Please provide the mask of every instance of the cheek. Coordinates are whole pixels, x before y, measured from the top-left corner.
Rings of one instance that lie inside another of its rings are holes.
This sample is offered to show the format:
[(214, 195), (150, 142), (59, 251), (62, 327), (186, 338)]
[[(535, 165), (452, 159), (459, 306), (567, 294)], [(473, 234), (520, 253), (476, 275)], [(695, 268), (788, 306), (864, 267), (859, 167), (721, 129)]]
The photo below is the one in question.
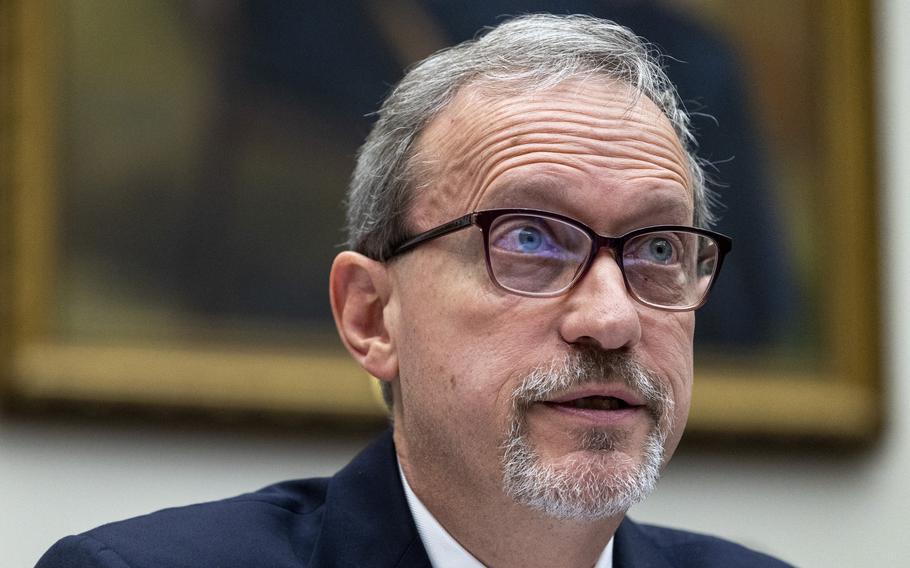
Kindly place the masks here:
[(402, 260), (396, 273), (395, 286), (400, 307), (400, 320), (394, 331), (394, 340), (400, 356), (403, 374), (408, 376), (408, 371), (416, 365), (423, 372), (435, 375), (445, 372), (454, 372), (460, 362), (464, 362), (464, 350), (470, 350), (475, 328), (478, 324), (476, 310), (472, 310), (470, 276), (459, 270), (454, 270), (450, 263), (440, 262), (440, 258), (450, 256), (445, 252), (438, 254), (425, 254)]
[(642, 315), (642, 340), (638, 347), (641, 351), (642, 362), (657, 372), (668, 381), (675, 404), (676, 429), (681, 431), (687, 417), (690, 405), (693, 376), (693, 350), (694, 316), (691, 312), (678, 313), (656, 312), (649, 310), (650, 313)]
[(402, 388), (413, 388), (461, 409), (462, 414), (487, 415), (499, 416), (508, 412), (509, 398), (519, 377), (539, 363), (534, 357), (543, 357), (544, 333), (549, 326), (525, 299), (501, 292), (490, 283), (482, 257), (463, 260), (447, 252), (441, 254), (425, 255), (400, 272), (395, 282), (400, 292), (400, 320), (396, 330)]

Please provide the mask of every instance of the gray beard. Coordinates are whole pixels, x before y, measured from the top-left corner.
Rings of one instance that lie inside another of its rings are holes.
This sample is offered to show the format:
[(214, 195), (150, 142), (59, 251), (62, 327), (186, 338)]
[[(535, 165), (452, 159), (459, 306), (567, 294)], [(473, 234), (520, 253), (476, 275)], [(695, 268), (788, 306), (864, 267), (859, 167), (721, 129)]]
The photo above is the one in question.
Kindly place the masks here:
[[(537, 368), (527, 375), (512, 394), (512, 411), (510, 428), (503, 446), (503, 482), (505, 491), (516, 501), (557, 519), (596, 520), (619, 515), (652, 493), (659, 478), (664, 457), (666, 440), (670, 432), (673, 402), (663, 382), (624, 352), (585, 348), (566, 355), (564, 359)], [(576, 441), (577, 448), (594, 454), (561, 467), (543, 462), (530, 440), (526, 418), (527, 409), (536, 402), (546, 400), (574, 386), (598, 383), (624, 384), (644, 399), (655, 423), (645, 442), (639, 464), (615, 451), (628, 441), (628, 433), (614, 430), (594, 429), (581, 433)]]

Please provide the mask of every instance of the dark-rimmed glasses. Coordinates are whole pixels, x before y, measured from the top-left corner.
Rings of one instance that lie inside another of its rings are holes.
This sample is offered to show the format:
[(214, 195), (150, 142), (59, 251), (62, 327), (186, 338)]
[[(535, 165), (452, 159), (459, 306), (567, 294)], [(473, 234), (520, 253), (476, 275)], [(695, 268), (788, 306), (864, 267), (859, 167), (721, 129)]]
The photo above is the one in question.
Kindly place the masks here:
[(472, 212), (408, 239), (394, 247), (387, 260), (407, 252), (426, 242), (471, 226), (476, 226), (482, 231), (489, 277), (499, 288), (518, 295), (534, 297), (551, 297), (566, 293), (585, 276), (601, 248), (609, 248), (621, 270), (629, 294), (642, 304), (666, 311), (694, 310), (704, 304), (720, 270), (724, 257), (732, 248), (732, 240), (727, 236), (708, 230), (685, 226), (667, 225), (644, 227), (616, 237), (601, 235), (577, 220), (555, 213), (530, 209), (492, 209)]

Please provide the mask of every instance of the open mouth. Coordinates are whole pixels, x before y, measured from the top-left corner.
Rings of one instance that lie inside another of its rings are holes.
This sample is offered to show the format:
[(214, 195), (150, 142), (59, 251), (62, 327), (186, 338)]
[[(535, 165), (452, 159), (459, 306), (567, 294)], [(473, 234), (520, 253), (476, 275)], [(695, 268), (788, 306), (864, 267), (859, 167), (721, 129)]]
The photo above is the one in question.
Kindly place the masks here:
[(558, 402), (548, 402), (549, 405), (588, 410), (613, 411), (633, 408), (637, 407), (620, 398), (609, 396), (599, 396), (595, 395)]

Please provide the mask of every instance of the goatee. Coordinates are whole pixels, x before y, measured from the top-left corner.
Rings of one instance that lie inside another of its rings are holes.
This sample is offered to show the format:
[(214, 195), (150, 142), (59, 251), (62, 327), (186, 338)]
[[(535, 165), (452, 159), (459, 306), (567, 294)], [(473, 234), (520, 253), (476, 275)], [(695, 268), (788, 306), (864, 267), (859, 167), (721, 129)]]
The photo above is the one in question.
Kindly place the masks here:
[[(587, 346), (567, 354), (563, 358), (536, 368), (521, 381), (512, 396), (511, 424), (503, 448), (503, 480), (505, 491), (517, 501), (558, 519), (596, 520), (619, 515), (647, 497), (655, 488), (664, 459), (666, 441), (672, 426), (671, 422), (673, 402), (663, 381), (623, 351), (606, 351)], [(531, 441), (526, 416), (531, 405), (550, 399), (571, 388), (599, 383), (604, 384), (621, 384), (632, 390), (642, 399), (654, 422), (641, 450), (639, 460), (618, 450), (628, 445), (629, 432), (613, 429), (591, 429), (579, 434), (574, 444), (584, 455), (560, 464), (545, 463)]]

